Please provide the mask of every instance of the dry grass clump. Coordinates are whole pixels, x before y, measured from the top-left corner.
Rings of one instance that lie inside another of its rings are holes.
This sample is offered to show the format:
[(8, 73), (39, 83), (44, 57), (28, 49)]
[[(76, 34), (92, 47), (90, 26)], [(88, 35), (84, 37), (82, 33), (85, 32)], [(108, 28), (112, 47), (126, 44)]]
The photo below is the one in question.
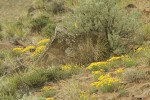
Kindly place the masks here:
[(143, 80), (147, 80), (148, 77), (146, 76), (148, 76), (146, 72), (147, 71), (137, 70), (127, 70), (127, 71), (123, 73), (122, 78), (122, 80), (128, 83), (139, 82)]
[(84, 64), (87, 63), (95, 61), (103, 60), (106, 56), (107, 51), (108, 51), (107, 47), (107, 43), (104, 43), (104, 41), (98, 40), (94, 44), (91, 38), (87, 38), (85, 41), (81, 41), (81, 43), (77, 43), (79, 44), (74, 48), (75, 50), (76, 55), (74, 57), (74, 61), (80, 63)]
[(74, 79), (67, 81), (61, 84), (62, 85), (61, 89), (62, 88), (59, 92), (60, 96), (59, 98), (65, 98), (65, 100), (78, 100), (79, 97), (82, 90), (81, 91), (81, 87), (79, 81), (78, 81)]

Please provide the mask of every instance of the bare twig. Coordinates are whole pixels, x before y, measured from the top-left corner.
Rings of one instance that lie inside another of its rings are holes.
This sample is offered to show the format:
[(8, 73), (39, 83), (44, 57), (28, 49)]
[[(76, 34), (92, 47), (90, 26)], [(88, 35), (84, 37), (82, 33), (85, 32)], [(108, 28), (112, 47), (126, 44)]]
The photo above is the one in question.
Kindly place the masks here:
[(56, 25), (55, 32), (54, 37), (53, 35), (51, 42), (50, 40), (48, 44), (47, 44), (46, 48), (36, 61), (35, 64), (36, 65), (40, 63), (40, 62), (47, 53), (51, 47), (52, 42), (53, 43), (57, 36), (57, 27)]

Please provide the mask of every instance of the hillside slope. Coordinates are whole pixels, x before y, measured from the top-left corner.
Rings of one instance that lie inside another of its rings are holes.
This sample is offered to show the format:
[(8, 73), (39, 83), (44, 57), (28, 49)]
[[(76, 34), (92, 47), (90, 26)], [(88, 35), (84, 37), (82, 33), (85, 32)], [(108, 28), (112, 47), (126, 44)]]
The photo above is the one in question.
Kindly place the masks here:
[(0, 22), (6, 20), (11, 20), (19, 18), (28, 8), (32, 3), (32, 0), (0, 0)]

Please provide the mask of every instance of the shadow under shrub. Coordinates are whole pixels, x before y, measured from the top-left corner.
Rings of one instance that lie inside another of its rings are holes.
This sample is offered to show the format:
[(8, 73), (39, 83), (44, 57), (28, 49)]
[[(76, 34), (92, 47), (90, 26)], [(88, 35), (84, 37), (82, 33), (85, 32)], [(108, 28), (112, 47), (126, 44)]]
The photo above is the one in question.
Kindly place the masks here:
[[(95, 38), (94, 35), (90, 37), (88, 36), (84, 37), (80, 36), (82, 37), (77, 37), (77, 38), (73, 40), (76, 42), (72, 43), (73, 47), (72, 45), (72, 50), (69, 51), (69, 47), (66, 51), (66, 52), (70, 58), (69, 59), (78, 64), (86, 64), (94, 61), (98, 61), (103, 60), (108, 57), (109, 57), (109, 54), (110, 50), (108, 48), (108, 44), (103, 38), (95, 39), (98, 38), (98, 37)], [(73, 54), (70, 56), (69, 53)]]

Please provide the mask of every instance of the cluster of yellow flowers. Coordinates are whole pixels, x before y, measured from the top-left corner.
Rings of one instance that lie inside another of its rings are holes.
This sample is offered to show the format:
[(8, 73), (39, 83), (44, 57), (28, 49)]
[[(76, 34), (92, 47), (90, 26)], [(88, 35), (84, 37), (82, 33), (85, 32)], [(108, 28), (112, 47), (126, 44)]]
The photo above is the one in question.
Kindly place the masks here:
[(135, 52), (139, 52), (143, 50), (143, 49), (144, 48), (140, 47), (137, 49), (133, 51)]
[(39, 48), (38, 46), (34, 52), (33, 52), (32, 56), (36, 56), (40, 54), (46, 47), (47, 46), (39, 46)]
[(35, 49), (35, 46), (28, 46), (22, 50), (22, 52), (26, 52), (32, 49)]
[(124, 72), (123, 68), (120, 68), (118, 69), (113, 73), (118, 74), (122, 74), (120, 73)]
[(144, 48), (141, 47), (140, 46), (137, 50), (137, 52), (139, 52)]
[(25, 48), (13, 48), (13, 52), (21, 54), (29, 51), (33, 49), (34, 49), (34, 51), (31, 56), (34, 57), (39, 55), (46, 47), (45, 45), (51, 40), (49, 39), (44, 39), (40, 41), (39, 41), (36, 46), (31, 46), (33, 45), (28, 46)]
[(13, 48), (13, 52), (20, 53), (22, 53), (23, 48)]
[(121, 59), (125, 58), (123, 57), (125, 56), (121, 56), (117, 57), (112, 57), (106, 61), (110, 62), (115, 61)]
[(46, 98), (46, 100), (55, 100), (52, 98)]
[(52, 89), (52, 87), (50, 86), (45, 86), (40, 90), (44, 91), (48, 91)]
[(94, 67), (107, 66), (112, 62), (114, 61), (121, 60), (128, 60), (129, 58), (129, 57), (125, 55), (126, 56), (113, 57), (112, 57), (109, 59), (105, 61), (101, 62), (94, 62), (89, 65), (86, 69), (90, 70)]
[(88, 100), (88, 94), (86, 92), (82, 91), (81, 92), (79, 98), (79, 100)]
[(35, 49), (35, 46), (28, 46), (25, 48), (13, 48), (14, 53), (15, 52), (24, 53), (32, 49)]
[(42, 39), (44, 40), (40, 40), (37, 44), (37, 46), (45, 45), (51, 40), (49, 39)]
[(89, 70), (96, 66), (108, 65), (107, 64), (109, 63), (107, 62), (94, 62), (90, 64), (86, 69), (90, 69)]
[(130, 57), (126, 56), (122, 59), (122, 61), (127, 62), (132, 62), (134, 60)]
[(110, 86), (115, 83), (119, 83), (121, 81), (117, 78), (114, 78), (109, 75), (111, 74), (105, 74), (107, 75), (102, 75), (99, 77), (97, 82), (95, 82), (91, 83), (91, 86), (95, 86), (97, 88), (105, 86)]
[(70, 65), (63, 65), (62, 68), (62, 70), (67, 71), (71, 70), (72, 68), (72, 66)]
[(96, 75), (101, 74), (105, 73), (104, 72), (104, 71), (105, 70), (101, 69), (97, 71), (92, 71), (92, 74)]
[(77, 21), (74, 23), (75, 28), (78, 28)]

